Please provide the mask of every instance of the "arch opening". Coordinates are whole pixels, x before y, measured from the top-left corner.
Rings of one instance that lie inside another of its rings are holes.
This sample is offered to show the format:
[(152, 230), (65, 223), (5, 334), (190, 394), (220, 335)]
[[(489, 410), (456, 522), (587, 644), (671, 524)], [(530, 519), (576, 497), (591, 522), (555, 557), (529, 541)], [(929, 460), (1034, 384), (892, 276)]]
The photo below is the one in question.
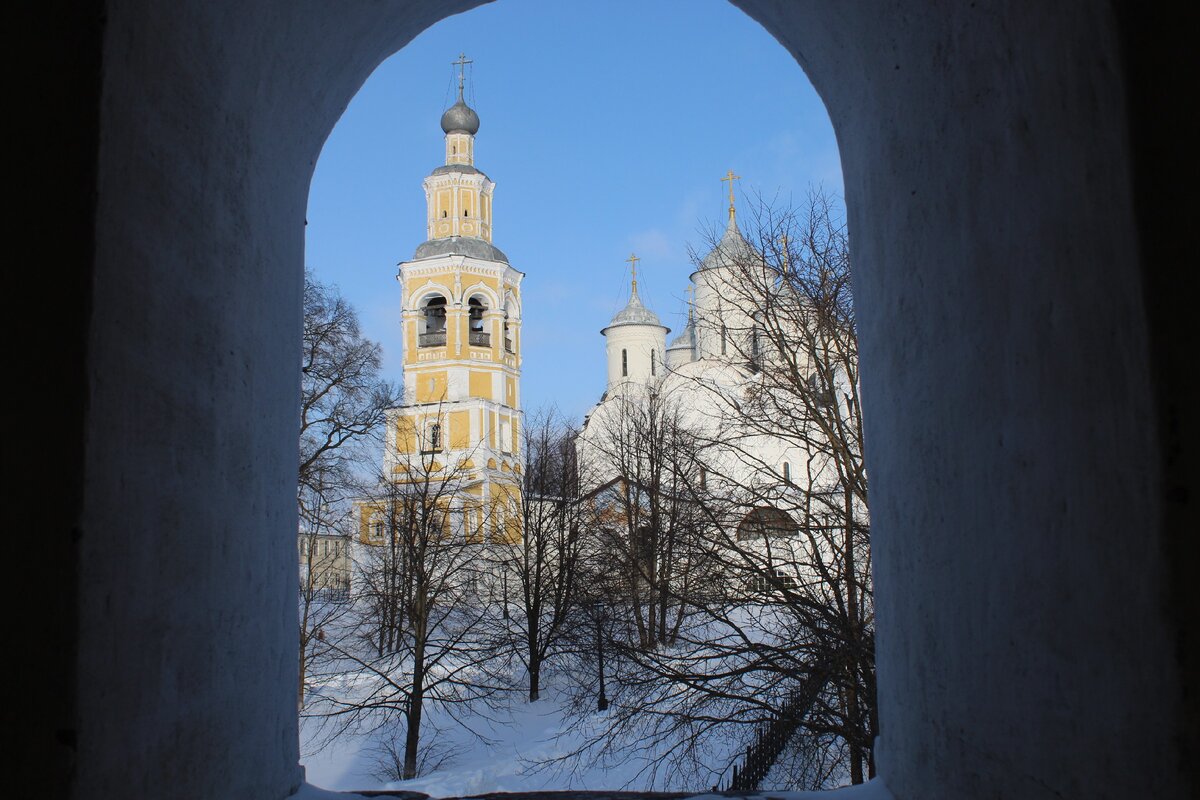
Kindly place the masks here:
[[(1144, 362), (1147, 335), (1135, 222), (1130, 218), (1130, 151), (1120, 26), (1110, 11), (1086, 16), (1054, 7), (991, 15), (770, 4), (740, 3), (803, 64), (825, 98), (840, 136), (859, 271), (855, 284), (873, 407), (871, 464), (879, 523), (880, 683), (888, 782), (897, 797), (1050, 794), (1180, 795), (1189, 776), (1167, 740), (1187, 730), (1172, 708), (1181, 685), (1170, 642), (1178, 631), (1155, 599), (1167, 574), (1154, 524), (1161, 516), (1158, 445), (1145, 433), (1158, 387)], [(237, 32), (197, 5), (188, 16), (116, 2), (108, 10), (104, 95), (88, 96), (102, 109), (93, 272), (87, 386), (85, 493), (80, 514), (77, 669), (111, 692), (79, 697), (77, 782), (101, 791), (130, 780), (201, 796), (282, 796), (298, 784), (291, 651), (296, 613), (273, 590), (294, 585), (294, 547), (279, 532), (291, 518), (291, 419), (272, 410), (294, 393), (298, 307), (249, 309), (267, 291), (299, 297), (306, 171), (348, 99), (370, 71), (430, 21), (473, 6), (451, 2), (419, 14), (399, 4), (332, 10), (265, 5), (249, 11)], [(182, 728), (198, 733), (169, 760), (125, 747)], [(138, 699), (167, 693), (198, 664), (211, 666), (174, 707), (148, 710)], [(183, 327), (204, 321), (207, 350), (195, 350)], [(110, 659), (111, 641), (127, 642), (125, 662)], [(1107, 586), (1136, 586), (1116, 605)], [(195, 269), (197, 254), (211, 254), (211, 275)], [(121, 554), (146, 551), (160, 556), (141, 564)], [(982, 679), (995, 689), (987, 699), (972, 691)], [(1086, 676), (1069, 667), (1081, 658), (1094, 667)], [(165, 493), (162, 476), (188, 475)], [(138, 71), (147, 62), (169, 66), (152, 75)], [(1013, 729), (1038, 732), (1014, 742)], [(1091, 197), (1123, 199), (1101, 207)]]

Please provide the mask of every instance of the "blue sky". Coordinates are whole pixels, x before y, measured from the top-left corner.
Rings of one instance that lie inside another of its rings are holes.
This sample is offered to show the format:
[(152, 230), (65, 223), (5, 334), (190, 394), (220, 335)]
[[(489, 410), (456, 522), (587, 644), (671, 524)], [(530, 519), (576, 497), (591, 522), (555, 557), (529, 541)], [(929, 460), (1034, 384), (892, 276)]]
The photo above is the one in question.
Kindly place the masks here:
[(468, 67), (468, 99), (481, 117), (475, 164), (495, 181), (494, 242), (526, 276), (523, 282), (523, 405), (527, 412), (550, 404), (579, 419), (605, 390), (604, 340), (599, 331), (629, 297), (628, 255), (639, 254), (639, 294), (676, 334), (681, 327), (690, 250), (725, 219), (726, 185), (719, 179), (730, 168), (742, 177), (737, 193), (757, 193), (781, 203), (803, 199), (813, 184), (842, 195), (842, 177), (836, 142), (823, 104), (794, 60), (755, 22), (724, 0), (607, 0), (600, 2), (501, 0), (436, 24), (381, 65), (357, 94), (325, 144), (310, 187), (305, 260), (323, 282), (336, 284), (359, 311), (366, 335), (383, 344), (387, 376), (401, 379), (400, 294), (396, 267), (424, 238), (425, 210), (421, 180), (444, 160), (440, 114), (454, 99), (454, 60), (462, 50), (474, 63)]

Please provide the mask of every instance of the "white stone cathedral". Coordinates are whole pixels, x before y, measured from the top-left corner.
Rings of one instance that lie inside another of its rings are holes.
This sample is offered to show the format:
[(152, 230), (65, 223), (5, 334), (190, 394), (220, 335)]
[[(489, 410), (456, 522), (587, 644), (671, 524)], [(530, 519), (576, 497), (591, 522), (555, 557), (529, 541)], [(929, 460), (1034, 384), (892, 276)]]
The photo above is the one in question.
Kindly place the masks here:
[(634, 273), (629, 300), (601, 332), (606, 341), (607, 385), (604, 395), (587, 416), (576, 444), (585, 485), (593, 490), (625, 478), (628, 465), (614, 443), (629, 435), (630, 420), (645, 404), (656, 404), (697, 435), (697, 469), (688, 477), (707, 492), (724, 492), (732, 501), (726, 504), (726, 526), (740, 538), (756, 538), (747, 531), (757, 528), (760, 539), (765, 525), (775, 538), (800, 531), (790, 511), (801, 493), (820, 491), (836, 482), (829, 469), (808, 449), (797, 445), (794, 437), (774, 436), (760, 425), (751, 430), (740, 424), (737, 410), (742, 399), (760, 383), (762, 363), (755, 312), (762, 302), (746, 296), (745, 265), (759, 258), (738, 227), (731, 188), (728, 221), (722, 236), (689, 277), (687, 322), (682, 332), (667, 342), (670, 331), (637, 294), (636, 256), (631, 256)]

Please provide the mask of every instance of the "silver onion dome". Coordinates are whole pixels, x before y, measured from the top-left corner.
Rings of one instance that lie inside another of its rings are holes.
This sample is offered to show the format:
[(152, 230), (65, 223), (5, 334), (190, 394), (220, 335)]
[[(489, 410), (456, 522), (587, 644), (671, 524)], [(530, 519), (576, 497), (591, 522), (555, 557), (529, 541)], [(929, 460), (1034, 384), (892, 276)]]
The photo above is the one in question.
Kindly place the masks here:
[(637, 325), (664, 327), (655, 313), (643, 305), (637, 293), (636, 284), (632, 290), (630, 299), (624, 308), (614, 316), (605, 330), (618, 326)]
[(444, 112), (441, 118), (441, 127), (446, 134), (455, 133), (464, 133), (475, 136), (480, 126), (480, 121), (476, 112), (467, 105), (460, 97), (456, 103)]

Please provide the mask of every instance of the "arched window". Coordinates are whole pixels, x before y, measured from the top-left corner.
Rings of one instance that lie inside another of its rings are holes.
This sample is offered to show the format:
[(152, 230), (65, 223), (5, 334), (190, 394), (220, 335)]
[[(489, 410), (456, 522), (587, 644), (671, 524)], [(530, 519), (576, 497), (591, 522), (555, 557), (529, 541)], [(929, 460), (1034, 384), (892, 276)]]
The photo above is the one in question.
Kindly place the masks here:
[(791, 476), (790, 463), (784, 461), (782, 470), (784, 483), (791, 484)]
[(651, 354), (651, 374), (656, 376), (656, 350), (652, 349)]
[(443, 208), (442, 217), (443, 218), (447, 218), (448, 216), (448, 211), (444, 209)]
[(440, 451), (442, 438), (441, 425), (435, 422), (429, 426), (428, 441), (427, 451)]
[(446, 299), (441, 296), (434, 296), (427, 301), (423, 308), (423, 329), (418, 336), (418, 346), (423, 347), (444, 346), (446, 342)]
[(622, 349), (622, 376), (627, 378), (628, 374), (628, 365), (627, 350)]
[(727, 328), (723, 323), (721, 326), (721, 355), (727, 355)]

